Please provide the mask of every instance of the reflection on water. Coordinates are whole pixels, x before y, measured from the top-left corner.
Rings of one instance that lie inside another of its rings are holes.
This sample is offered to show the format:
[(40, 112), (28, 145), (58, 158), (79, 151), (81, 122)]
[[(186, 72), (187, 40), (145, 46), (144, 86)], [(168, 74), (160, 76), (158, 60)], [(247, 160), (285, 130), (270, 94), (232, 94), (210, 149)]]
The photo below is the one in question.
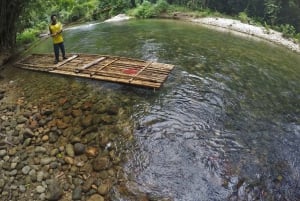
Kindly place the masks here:
[[(74, 29), (65, 32), (67, 52), (76, 52), (107, 54), (132, 57), (174, 64), (176, 67), (162, 89), (153, 93), (135, 88), (113, 88), (122, 92), (130, 90), (129, 96), (134, 100), (130, 103), (133, 108), (131, 115), (135, 123), (135, 145), (129, 151), (133, 156), (126, 166), (129, 179), (139, 184), (139, 190), (148, 193), (154, 199), (158, 197), (169, 197), (174, 200), (194, 201), (205, 200), (300, 200), (300, 126), (299, 122), (300, 108), (300, 57), (282, 48), (265, 43), (236, 37), (229, 34), (211, 31), (197, 25), (174, 21), (157, 20), (137, 21), (133, 20), (128, 22), (106, 23), (88, 27), (88, 29)], [(50, 41), (34, 49), (38, 52), (48, 52), (52, 50)], [(96, 88), (103, 84), (93, 86)]]

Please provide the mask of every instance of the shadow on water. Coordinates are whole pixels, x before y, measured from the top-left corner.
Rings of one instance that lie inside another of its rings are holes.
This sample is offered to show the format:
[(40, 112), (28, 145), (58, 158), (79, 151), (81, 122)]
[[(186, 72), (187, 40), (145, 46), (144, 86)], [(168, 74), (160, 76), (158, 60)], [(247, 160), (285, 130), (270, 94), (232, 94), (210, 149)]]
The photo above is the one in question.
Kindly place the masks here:
[[(87, 28), (70, 30), (65, 33), (67, 52), (76, 52), (107, 54), (131, 57), (175, 64), (176, 67), (161, 90), (154, 92), (120, 85), (97, 82), (84, 82), (96, 89), (105, 89), (114, 94), (123, 94), (123, 98), (130, 95), (130, 101), (125, 104), (131, 108), (130, 115), (134, 123), (134, 133), (135, 141), (128, 152), (131, 158), (126, 165), (129, 189), (146, 193), (155, 200), (161, 197), (168, 197), (173, 200), (191, 201), (218, 200), (300, 200), (300, 126), (299, 122), (300, 108), (300, 81), (299, 56), (284, 49), (264, 42), (258, 42), (248, 38), (240, 38), (227, 33), (219, 33), (194, 24), (164, 20), (152, 20), (142, 21), (132, 20), (127, 22), (98, 24)], [(35, 49), (36, 52), (48, 52), (52, 50), (51, 42), (48, 41)]]

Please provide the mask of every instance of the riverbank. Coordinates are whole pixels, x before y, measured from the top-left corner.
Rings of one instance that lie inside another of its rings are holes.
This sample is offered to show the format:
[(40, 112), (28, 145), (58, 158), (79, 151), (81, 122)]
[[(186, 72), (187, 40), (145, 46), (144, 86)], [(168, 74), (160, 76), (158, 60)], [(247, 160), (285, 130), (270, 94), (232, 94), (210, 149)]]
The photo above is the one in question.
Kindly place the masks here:
[(244, 23), (238, 20), (218, 17), (210, 17), (196, 18), (190, 15), (183, 13), (179, 13), (177, 12), (167, 16), (162, 16), (162, 17), (175, 19), (187, 21), (195, 23), (206, 26), (206, 27), (221, 31), (236, 33), (242, 34), (247, 37), (250, 36), (268, 41), (278, 45), (283, 46), (294, 52), (300, 53), (300, 44), (293, 41), (292, 39), (284, 38), (280, 32), (270, 29), (266, 29), (265, 27), (252, 25)]

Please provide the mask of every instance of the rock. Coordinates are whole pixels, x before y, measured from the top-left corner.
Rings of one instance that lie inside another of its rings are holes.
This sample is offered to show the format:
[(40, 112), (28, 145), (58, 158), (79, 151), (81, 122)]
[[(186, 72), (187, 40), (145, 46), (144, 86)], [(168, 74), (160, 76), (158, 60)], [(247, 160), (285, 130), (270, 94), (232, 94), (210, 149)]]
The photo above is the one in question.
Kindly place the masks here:
[(45, 192), (45, 188), (42, 186), (37, 186), (36, 189), (37, 192), (40, 193), (40, 194)]
[(0, 178), (0, 189), (4, 187), (6, 182), (5, 181), (4, 179)]
[(64, 159), (64, 161), (68, 164), (73, 165), (74, 163), (74, 159), (70, 157), (66, 156)]
[(42, 138), (42, 141), (45, 142), (49, 140), (49, 136), (48, 135), (44, 135)]
[(26, 117), (22, 116), (18, 116), (17, 118), (17, 122), (18, 124), (22, 124), (26, 122), (28, 119)]
[(47, 151), (47, 149), (46, 148), (41, 146), (37, 146), (36, 148), (35, 146), (34, 152), (37, 153), (46, 153)]
[(68, 124), (67, 124), (61, 120), (59, 118), (57, 121), (56, 119), (56, 124), (59, 129), (64, 129), (68, 127)]
[(76, 110), (72, 110), (72, 116), (74, 117), (78, 117), (82, 116), (82, 111), (78, 109)]
[(22, 169), (22, 173), (25, 175), (27, 175), (31, 169), (29, 166), (24, 166)]
[(59, 135), (55, 132), (50, 132), (49, 135), (49, 141), (50, 143), (54, 143), (57, 142), (57, 141), (59, 137)]
[(7, 153), (7, 151), (5, 150), (0, 150), (0, 157), (2, 157), (6, 155)]
[(52, 114), (54, 112), (50, 109), (47, 108), (42, 111), (42, 115), (44, 115), (48, 116)]
[(37, 174), (37, 181), (39, 182), (43, 181), (44, 177), (44, 172), (43, 171), (39, 171)]
[(112, 186), (112, 182), (108, 179), (106, 180), (104, 180), (102, 184), (99, 186), (97, 190), (98, 190), (98, 193), (104, 196), (109, 193), (110, 190)]
[(54, 157), (44, 157), (46, 158), (42, 158), (40, 162), (42, 165), (47, 165), (56, 160), (56, 158)]
[(95, 178), (91, 177), (89, 177), (84, 183), (82, 187), (82, 191), (84, 192), (88, 192), (90, 189), (95, 180)]
[(81, 121), (81, 125), (85, 128), (86, 128), (92, 125), (92, 118), (93, 120), (92, 115), (88, 115), (84, 117), (83, 117)]
[(54, 180), (50, 180), (49, 183), (48, 187), (48, 191), (46, 195), (46, 199), (50, 201), (58, 201), (63, 195), (63, 191), (58, 181), (57, 181), (53, 179)]
[(101, 195), (97, 194), (92, 195), (89, 199), (88, 197), (87, 201), (104, 201), (104, 199)]
[(98, 148), (94, 147), (87, 147), (85, 153), (86, 151), (86, 155), (89, 157), (96, 157), (97, 156), (99, 152)]
[(29, 138), (31, 138), (35, 136), (33, 131), (29, 128), (25, 128), (24, 130), (21, 130), (21, 134), (22, 134), (24, 139)]
[(93, 164), (93, 168), (95, 171), (99, 171), (107, 169), (111, 166), (111, 163), (108, 157), (98, 157), (94, 159)]
[(73, 157), (75, 156), (74, 149), (72, 144), (67, 144), (66, 147), (66, 152), (68, 156)]
[(73, 191), (72, 194), (72, 200), (81, 200), (81, 196), (82, 190), (81, 186), (76, 186)]
[(74, 145), (74, 151), (76, 155), (80, 155), (84, 153), (85, 153), (85, 148), (87, 147), (83, 144), (81, 143), (77, 143), (75, 144)]

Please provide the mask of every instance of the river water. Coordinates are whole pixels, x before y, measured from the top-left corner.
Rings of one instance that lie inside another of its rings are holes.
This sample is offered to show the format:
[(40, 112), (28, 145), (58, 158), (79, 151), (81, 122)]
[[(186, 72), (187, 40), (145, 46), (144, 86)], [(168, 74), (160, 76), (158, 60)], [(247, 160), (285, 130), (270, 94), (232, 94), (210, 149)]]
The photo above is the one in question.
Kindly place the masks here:
[[(68, 90), (68, 94), (75, 90), (71, 87), (61, 86), (70, 83), (88, 87), (88, 90), (102, 91), (106, 97), (116, 97), (115, 102), (126, 109), (133, 134), (134, 141), (125, 146), (128, 159), (124, 166), (128, 181), (128, 188), (135, 192), (147, 193), (153, 200), (163, 198), (178, 201), (259, 200), (300, 200), (300, 67), (300, 56), (283, 48), (248, 37), (242, 37), (215, 31), (191, 23), (168, 20), (131, 20), (121, 22), (90, 24), (82, 25), (65, 31), (65, 45), (68, 52), (95, 53), (123, 56), (174, 64), (175, 68), (161, 89), (156, 91), (106, 82), (96, 82), (87, 80), (15, 70), (19, 72), (13, 79), (23, 79), (22, 84), (38, 96), (45, 95), (50, 96), (58, 90)], [(51, 40), (47, 40), (30, 51), (42, 53), (52, 52)], [(25, 85), (33, 80), (45, 83), (41, 85)], [(120, 194), (116, 193), (115, 200), (127, 200)], [(43, 94), (36, 93), (42, 90)]]

